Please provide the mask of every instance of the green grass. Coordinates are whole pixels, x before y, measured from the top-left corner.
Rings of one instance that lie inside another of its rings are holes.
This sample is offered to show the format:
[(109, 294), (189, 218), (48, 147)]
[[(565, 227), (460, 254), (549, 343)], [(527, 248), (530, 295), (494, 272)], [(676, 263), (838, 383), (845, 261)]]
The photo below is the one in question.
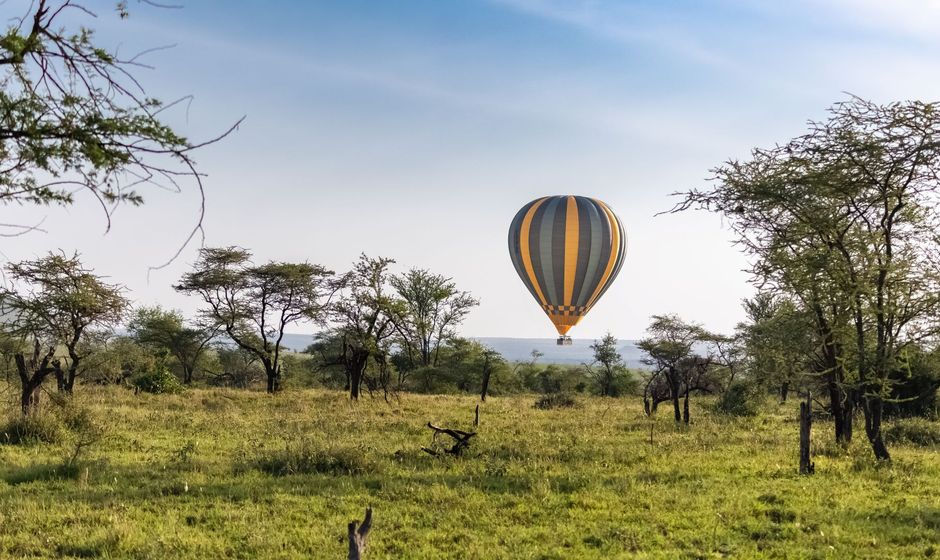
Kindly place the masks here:
[(71, 442), (0, 445), (0, 558), (345, 558), (345, 525), (372, 504), (376, 515), (367, 558), (854, 558), (940, 558), (940, 449), (897, 443), (891, 465), (877, 465), (861, 440), (846, 449), (832, 443), (829, 426), (816, 424), (816, 476), (798, 476), (796, 403), (780, 406), (755, 418), (729, 419), (712, 415), (703, 401), (694, 406), (691, 429), (676, 429), (664, 410), (655, 422), (653, 445), (639, 399), (579, 398), (579, 407), (550, 410), (534, 409), (535, 396), (493, 397), (482, 406), (479, 433), (465, 457), (433, 457), (419, 450), (432, 439), (426, 423), (468, 428), (476, 401), (473, 397), (404, 395), (391, 405), (368, 396), (356, 406), (334, 391), (295, 391), (272, 397), (251, 391), (194, 390), (181, 395), (134, 395), (127, 390), (80, 387), (76, 399), (108, 427), (103, 439), (85, 452), (79, 464), (64, 468)]

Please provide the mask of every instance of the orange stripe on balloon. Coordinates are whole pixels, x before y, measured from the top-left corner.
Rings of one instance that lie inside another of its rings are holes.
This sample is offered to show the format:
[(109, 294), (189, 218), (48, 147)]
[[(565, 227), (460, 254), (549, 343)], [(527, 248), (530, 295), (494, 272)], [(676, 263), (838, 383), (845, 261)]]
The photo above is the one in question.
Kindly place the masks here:
[(579, 242), (579, 219), (577, 202), (575, 196), (568, 196), (567, 200), (566, 219), (565, 247), (564, 290), (564, 305), (572, 305), (573, 290), (577, 268), (577, 262)]
[(594, 305), (596, 299), (609, 279), (620, 249), (620, 238), (621, 234), (617, 220), (612, 211), (602, 202), (596, 199), (592, 199), (601, 207), (607, 216), (611, 232), (611, 248), (610, 257), (601, 280), (595, 289), (586, 307), (589, 309)]
[(536, 211), (547, 198), (542, 198), (532, 205), (526, 214), (521, 225), (520, 232), (520, 252), (522, 257), (524, 268), (542, 304), (547, 306), (547, 302), (540, 287), (534, 272), (529, 249), (529, 234), (532, 221)]

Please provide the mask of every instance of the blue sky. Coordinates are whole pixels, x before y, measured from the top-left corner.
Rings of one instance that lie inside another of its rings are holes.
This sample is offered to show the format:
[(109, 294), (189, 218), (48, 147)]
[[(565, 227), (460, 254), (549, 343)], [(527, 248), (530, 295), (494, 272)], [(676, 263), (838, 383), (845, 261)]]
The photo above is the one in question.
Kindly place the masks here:
[[(676, 312), (716, 330), (729, 331), (742, 316), (739, 301), (751, 293), (741, 258), (718, 217), (700, 214), (653, 217), (670, 206), (669, 192), (707, 184), (708, 169), (727, 159), (746, 156), (750, 148), (788, 140), (849, 92), (878, 101), (940, 98), (940, 8), (925, 0), (891, 2), (832, 0), (781, 2), (638, 2), (599, 0), (467, 0), (290, 2), (186, 1), (183, 9), (163, 10), (131, 2), (131, 19), (122, 22), (106, 7), (94, 23), (102, 43), (129, 52), (173, 43), (174, 48), (153, 53), (141, 78), (151, 93), (166, 100), (193, 94), (192, 104), (170, 115), (171, 121), (194, 139), (210, 137), (245, 114), (247, 120), (233, 136), (197, 155), (201, 170), (207, 174), (206, 245), (246, 245), (262, 259), (311, 260), (342, 271), (362, 252), (397, 258), (399, 269), (419, 265), (448, 275), (483, 301), (464, 327), (466, 334), (482, 336), (552, 336), (552, 327), (515, 276), (505, 249), (506, 229), (517, 208), (544, 194), (583, 194), (606, 200), (621, 217), (629, 236), (628, 256), (621, 277), (572, 336), (597, 337), (609, 330), (621, 338), (640, 337), (652, 313)], [(98, 209), (87, 199), (69, 210), (2, 208), (4, 222), (46, 218), (46, 232), (3, 242), (6, 258), (28, 258), (54, 247), (80, 250), (92, 267), (129, 287), (134, 298), (194, 311), (196, 304), (168, 288), (196, 257), (194, 245), (169, 267), (148, 274), (148, 268), (172, 255), (194, 218), (199, 200), (192, 192), (175, 195), (152, 190), (144, 208), (119, 210), (107, 236)], [(0, 11), (19, 12), (10, 1)]]

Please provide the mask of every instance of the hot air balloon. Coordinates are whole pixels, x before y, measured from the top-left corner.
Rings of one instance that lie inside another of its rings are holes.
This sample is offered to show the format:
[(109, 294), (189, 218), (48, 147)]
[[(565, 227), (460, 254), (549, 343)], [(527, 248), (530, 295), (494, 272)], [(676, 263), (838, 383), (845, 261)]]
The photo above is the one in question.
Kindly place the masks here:
[(558, 344), (570, 344), (569, 330), (581, 320), (603, 295), (617, 276), (622, 266), (626, 250), (626, 235), (619, 219), (605, 202), (583, 196), (563, 195), (538, 198), (522, 207), (511, 222), (508, 237), (509, 252), (516, 271), (529, 291), (555, 326), (559, 335)]

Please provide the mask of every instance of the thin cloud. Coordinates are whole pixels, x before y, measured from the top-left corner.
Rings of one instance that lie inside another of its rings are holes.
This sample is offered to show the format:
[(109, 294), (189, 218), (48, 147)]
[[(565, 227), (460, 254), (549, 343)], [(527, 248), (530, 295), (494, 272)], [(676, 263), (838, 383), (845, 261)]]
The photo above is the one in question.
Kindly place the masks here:
[[(500, 5), (518, 12), (570, 26), (596, 37), (621, 44), (649, 46), (677, 57), (718, 69), (734, 70), (736, 66), (729, 58), (695, 40), (686, 34), (680, 34), (674, 28), (648, 21), (648, 15), (637, 11), (627, 14), (615, 15), (611, 6), (594, 1), (562, 2), (555, 0), (486, 0), (493, 4)], [(626, 21), (628, 17), (634, 19)]]

